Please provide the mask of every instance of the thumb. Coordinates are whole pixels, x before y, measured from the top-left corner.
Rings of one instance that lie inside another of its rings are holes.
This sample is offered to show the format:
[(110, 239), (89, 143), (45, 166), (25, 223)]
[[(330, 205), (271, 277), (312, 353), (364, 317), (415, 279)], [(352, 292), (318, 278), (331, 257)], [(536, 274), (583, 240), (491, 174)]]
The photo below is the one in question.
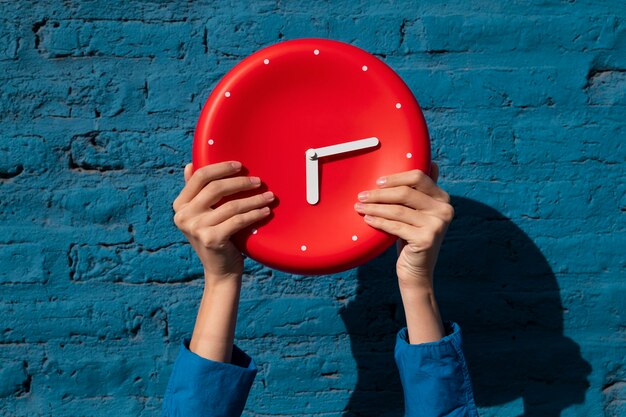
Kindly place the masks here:
[(192, 163), (189, 163), (185, 166), (184, 171), (184, 177), (186, 183), (192, 175)]

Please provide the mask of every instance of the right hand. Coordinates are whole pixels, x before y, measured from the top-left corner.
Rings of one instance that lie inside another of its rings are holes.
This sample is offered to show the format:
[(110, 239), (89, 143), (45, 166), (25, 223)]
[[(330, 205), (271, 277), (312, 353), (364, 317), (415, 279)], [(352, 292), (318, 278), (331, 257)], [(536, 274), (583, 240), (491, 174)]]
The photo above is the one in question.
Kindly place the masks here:
[(174, 222), (187, 238), (199, 257), (205, 272), (205, 279), (212, 284), (239, 277), (243, 274), (243, 257), (230, 239), (234, 233), (268, 216), (270, 212), (269, 204), (274, 200), (274, 195), (270, 191), (249, 197), (229, 201), (214, 209), (212, 207), (224, 197), (237, 193), (258, 188), (261, 183), (260, 178), (243, 176), (229, 177), (241, 170), (241, 162), (229, 161), (209, 165), (199, 168), (192, 174), (192, 163), (187, 164), (184, 170), (185, 186), (173, 203), (174, 215)]

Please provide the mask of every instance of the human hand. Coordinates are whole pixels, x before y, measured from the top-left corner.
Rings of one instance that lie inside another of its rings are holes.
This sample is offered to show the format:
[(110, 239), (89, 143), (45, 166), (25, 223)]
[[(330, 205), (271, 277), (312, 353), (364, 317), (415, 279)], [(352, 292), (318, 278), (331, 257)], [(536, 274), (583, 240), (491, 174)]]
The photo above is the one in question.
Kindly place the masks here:
[(432, 178), (420, 170), (407, 171), (379, 178), (377, 182), (378, 188), (359, 193), (359, 202), (355, 206), (356, 211), (365, 215), (364, 220), (373, 227), (399, 237), (398, 246), (397, 274), (400, 288), (415, 288), (432, 290), (432, 278), (440, 247), (448, 227), (454, 216), (454, 210), (450, 203), (449, 195), (436, 184), (439, 171), (436, 163), (432, 163), (431, 171)]
[(212, 207), (224, 197), (260, 187), (260, 178), (243, 176), (229, 177), (241, 171), (241, 163), (234, 161), (211, 164), (198, 169), (192, 174), (192, 163), (186, 164), (184, 171), (185, 186), (173, 203), (174, 215), (174, 222), (188, 239), (203, 264), (207, 283), (217, 283), (230, 278), (241, 277), (243, 270), (243, 257), (230, 239), (234, 233), (268, 216), (270, 212), (268, 205), (274, 200), (274, 194), (269, 191), (248, 197), (229, 201), (214, 209)]

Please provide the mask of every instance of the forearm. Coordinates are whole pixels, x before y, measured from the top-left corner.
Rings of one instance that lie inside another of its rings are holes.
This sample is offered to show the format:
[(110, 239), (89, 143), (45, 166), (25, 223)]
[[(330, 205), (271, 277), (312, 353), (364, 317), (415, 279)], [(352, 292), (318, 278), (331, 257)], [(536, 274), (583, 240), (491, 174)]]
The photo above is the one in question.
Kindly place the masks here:
[(189, 347), (191, 351), (202, 357), (216, 361), (230, 363), (232, 352), (241, 286), (241, 275), (225, 280), (220, 280), (218, 284), (209, 285), (208, 283), (218, 281), (207, 278), (201, 302)]
[(445, 335), (444, 329), (432, 287), (423, 286), (419, 287), (415, 286), (404, 286), (400, 285), (400, 290), (405, 312), (409, 342), (411, 344), (417, 344), (438, 341)]
[(226, 277), (207, 276), (203, 295), (191, 340), (184, 338), (168, 383), (163, 402), (161, 416), (241, 416), (257, 371), (256, 365), (250, 356), (233, 343), (241, 281), (241, 275), (234, 274)]

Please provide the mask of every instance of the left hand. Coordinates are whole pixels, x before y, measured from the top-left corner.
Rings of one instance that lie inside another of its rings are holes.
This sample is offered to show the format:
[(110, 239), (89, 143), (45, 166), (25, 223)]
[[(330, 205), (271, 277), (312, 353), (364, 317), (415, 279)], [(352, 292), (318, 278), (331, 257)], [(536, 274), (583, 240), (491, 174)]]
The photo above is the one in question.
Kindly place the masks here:
[(420, 170), (407, 171), (379, 178), (377, 182), (378, 188), (359, 193), (359, 202), (355, 206), (356, 211), (365, 215), (364, 220), (373, 227), (399, 237), (398, 246), (397, 274), (400, 288), (432, 289), (433, 274), (440, 247), (448, 227), (455, 215), (448, 193), (437, 186), (438, 172), (438, 164), (432, 163), (431, 172), (432, 178)]

